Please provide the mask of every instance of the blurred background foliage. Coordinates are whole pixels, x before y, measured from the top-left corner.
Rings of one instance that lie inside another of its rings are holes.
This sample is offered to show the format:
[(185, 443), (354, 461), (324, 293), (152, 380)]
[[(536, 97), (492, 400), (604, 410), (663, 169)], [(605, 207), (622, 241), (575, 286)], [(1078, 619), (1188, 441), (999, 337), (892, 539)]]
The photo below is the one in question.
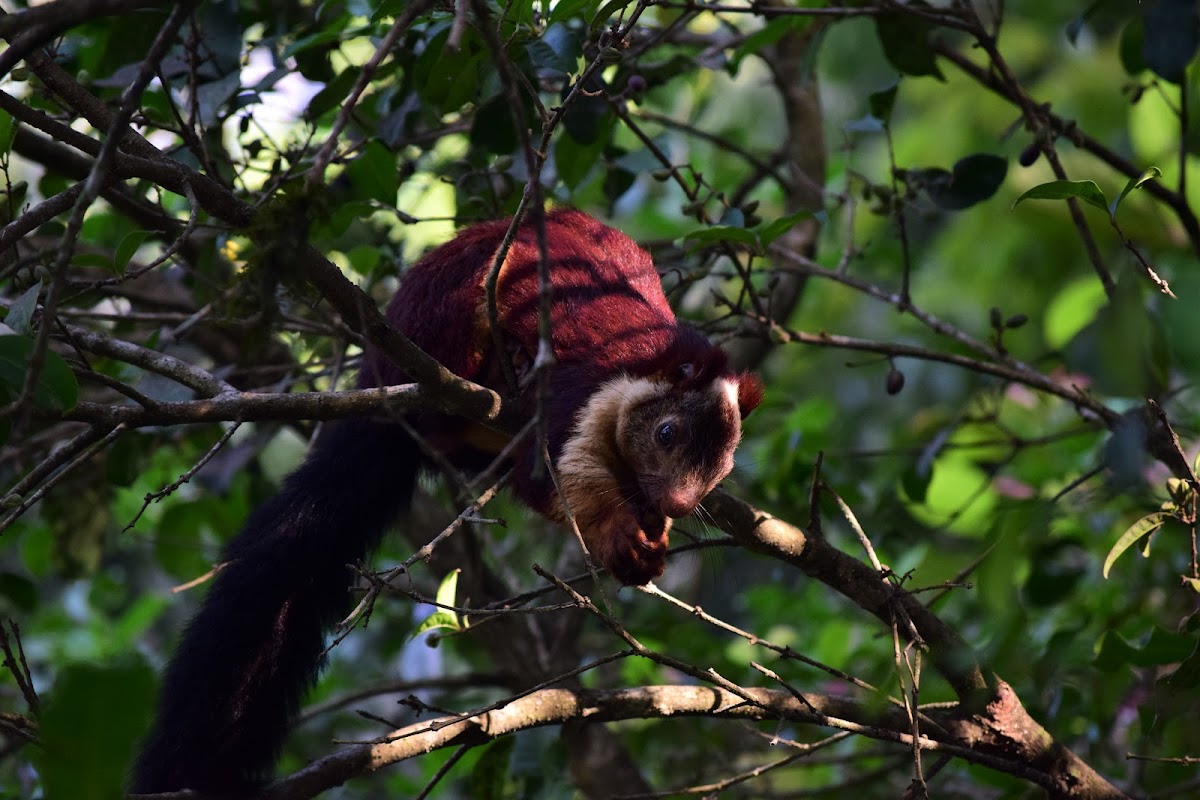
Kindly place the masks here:
[[(634, 45), (599, 71), (595, 96), (579, 97), (552, 138), (541, 186), (549, 202), (593, 211), (651, 248), (682, 311), (727, 340), (743, 331), (712, 296), (736, 297), (735, 258), (763, 293), (790, 263), (759, 246), (765, 226), (799, 209), (774, 171), (795, 179), (785, 140), (795, 135), (769, 68), (785, 36), (806, 41), (804, 67), (790, 79), (818, 87), (825, 176), (815, 261), (860, 283), (810, 278), (783, 327), (959, 355), (980, 355), (862, 287), (897, 293), (906, 280), (912, 305), (1065, 387), (1074, 386), (1125, 420), (1113, 429), (1062, 396), (936, 360), (779, 342), (762, 365), (768, 399), (748, 421), (732, 491), (790, 521), (806, 525), (818, 452), (822, 480), (848, 503), (882, 559), (913, 588), (947, 586), (933, 602), (1053, 735), (1125, 789), (1161, 798), (1200, 792), (1195, 765), (1129, 759), (1200, 757), (1200, 683), (1193, 495), (1145, 448), (1144, 398), (1157, 398), (1191, 462), (1200, 418), (1194, 383), (1200, 364), (1200, 243), (1174, 211), (1141, 187), (1122, 200), (1115, 219), (1084, 202), (1081, 212), (1114, 286), (1107, 296), (1063, 200), (1015, 200), (1058, 177), (1015, 105), (939, 54), (942, 47), (993, 73), (964, 33), (909, 20), (898, 33), (873, 14), (815, 17), (703, 12), (678, 2), (645, 8)], [(0, 759), (0, 795), (112, 797), (150, 710), (155, 676), (203, 587), (169, 591), (204, 574), (247, 514), (302, 456), (313, 425), (247, 422), (194, 478), (140, 513), (144, 498), (187, 474), (229, 425), (161, 426), (126, 431), (7, 527), (0, 542), (0, 608), (15, 621), (43, 708), (38, 747), (9, 732)], [(410, 27), (357, 106), (307, 234), (311, 242), (382, 303), (407, 264), (467, 221), (513, 214), (528, 174), (512, 112), (484, 36), (472, 25), (452, 50), (453, 11), (439, 6)], [(311, 2), (202, 2), (179, 44), (144, 94), (135, 124), (158, 146), (261, 205), (298, 188), (364, 63), (406, 3), (390, 0)], [(94, 204), (85, 220), (62, 318), (199, 364), (242, 388), (349, 388), (359, 351), (304, 292), (281, 290), (256, 270), (253, 238), (202, 215), (180, 258), (134, 281), (94, 285), (152, 261), (167, 245), (144, 219), (111, 201)], [(1069, 180), (1094, 182), (1110, 202), (1140, 171), (1157, 166), (1161, 184), (1200, 209), (1194, 51), (1155, 50), (1162, 13), (1194, 22), (1195, 4), (1098, 2), (1090, 6), (1010, 0), (1001, 20), (983, 10), (1009, 68), (1031, 98), (1137, 168), (1121, 173), (1064, 134), (1051, 143)], [(891, 638), (846, 599), (782, 565), (724, 546), (675, 558), (662, 586), (749, 631), (892, 692), (898, 687)], [(398, 596), (381, 604), (370, 626), (341, 643), (311, 701), (315, 706), (384, 681), (489, 673), (488, 655), (467, 636), (413, 642), (410, 632), (431, 611)], [(514, 0), (497, 26), (509, 56), (549, 110), (593, 57), (608, 15), (629, 14), (629, 2)], [(699, 720), (615, 725), (649, 781), (663, 788), (719, 779), (769, 760), (771, 729)], [(850, 692), (850, 686), (697, 622), (671, 606), (626, 589), (617, 595), (623, 622), (648, 645), (746, 684), (765, 684), (752, 660), (813, 691)], [(727, 792), (729, 796), (840, 796), (856, 778), (864, 796), (897, 797), (912, 769), (905, 749), (853, 739)], [(437, 796), (554, 798), (573, 796), (555, 732), (539, 730), (470, 752)], [(100, 99), (115, 103), (164, 19), (160, 12), (141, 11), (78, 24), (54, 43), (55, 60)], [(487, 563), (519, 590), (536, 586), (529, 562), (553, 563), (567, 540), (503, 498), (487, 511), (510, 525), (478, 531)], [(4, 111), (5, 222), (79, 180), (67, 163), (37, 156)], [(63, 228), (62, 217), (32, 230), (1, 274), (12, 326), (15, 301), (42, 281)], [(362, 739), (380, 730), (344, 709), (303, 721), (281, 767), (289, 772), (328, 750), (331, 738)], [(936, 797), (1022, 797), (1030, 785), (979, 767), (953, 763), (930, 783)], [(349, 784), (340, 796), (414, 795), (450, 756), (442, 751)], [(0, 459), (5, 485), (13, 485), (72, 432), (37, 424), (8, 439)], [(680, 677), (646, 661), (625, 660), (585, 674), (593, 687), (670, 683)], [(176, 384), (109, 357), (91, 366), (157, 400), (187, 397)], [(29, 69), (17, 68), (1, 88), (27, 106), (67, 118)], [(1117, 559), (1105, 579), (1101, 567), (1122, 533), (1166, 502), (1174, 515)], [(125, 190), (158, 212), (186, 222), (190, 202), (138, 179)], [(423, 690), (426, 701), (464, 709), (502, 696), (484, 678), (448, 696)], [(818, 508), (828, 537), (854, 553), (859, 544), (829, 499)], [(412, 716), (390, 695), (356, 702), (398, 723)], [(429, 517), (435, 531), (457, 511), (432, 482)], [(0, 673), (4, 711), (27, 712), (11, 671)], [(580, 649), (595, 656), (615, 649), (608, 632), (588, 626)], [(1127, 236), (1176, 296), (1157, 291), (1121, 238)], [(395, 535), (374, 563), (401, 563), (414, 547)], [(927, 670), (921, 700), (952, 700), (950, 689)], [(541, 123), (526, 91), (523, 123), (538, 137)], [(704, 541), (719, 534), (694, 520), (683, 527)], [(419, 588), (432, 597), (440, 576), (428, 573)], [(789, 729), (780, 733), (813, 742), (819, 732)], [(10, 401), (21, 386), (4, 376)]]

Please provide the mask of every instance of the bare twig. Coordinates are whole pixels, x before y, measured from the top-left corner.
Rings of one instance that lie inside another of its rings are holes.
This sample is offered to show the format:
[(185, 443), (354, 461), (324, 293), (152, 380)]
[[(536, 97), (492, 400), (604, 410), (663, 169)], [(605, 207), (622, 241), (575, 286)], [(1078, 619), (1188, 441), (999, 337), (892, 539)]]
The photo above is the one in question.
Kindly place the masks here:
[(35, 715), (40, 711), (40, 700), (33, 685), (31, 672), (27, 663), (18, 625), (14, 620), (7, 620), (8, 630), (0, 621), (0, 647), (4, 655), (3, 664), (11, 674), (30, 712)]
[(382, 62), (394, 48), (399, 38), (426, 9), (432, 4), (432, 0), (416, 0), (408, 4), (384, 37), (369, 60), (360, 69), (359, 74), (350, 93), (343, 102), (336, 119), (324, 143), (316, 155), (306, 179), (306, 189), (311, 192), (324, 182), (324, 175), (336, 149), (341, 132), (345, 129), (361, 96), (366, 89)]
[(154, 492), (148, 493), (144, 496), (142, 506), (121, 532), (125, 532), (133, 528), (152, 502), (158, 502), (177, 491), (182, 485), (190, 481), (201, 468), (211, 460), (236, 432), (242, 423), (239, 421), (231, 424), (218, 440), (194, 465), (168, 486)]

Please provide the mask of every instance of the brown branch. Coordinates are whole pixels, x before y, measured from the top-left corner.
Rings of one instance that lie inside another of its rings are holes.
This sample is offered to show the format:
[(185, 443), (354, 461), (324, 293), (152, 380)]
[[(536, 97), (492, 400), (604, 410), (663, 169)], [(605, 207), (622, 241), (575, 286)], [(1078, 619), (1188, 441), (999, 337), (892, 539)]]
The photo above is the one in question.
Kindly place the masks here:
[(1120, 415), (1082, 392), (1075, 385), (1061, 385), (1035, 370), (994, 363), (946, 352), (906, 344), (877, 342), (823, 332), (813, 333), (793, 331), (775, 323), (771, 328), (773, 335), (785, 341), (792, 341), (810, 345), (876, 353), (896, 357), (906, 357), (951, 364), (971, 371), (994, 376), (1011, 382), (1023, 384), (1048, 394), (1059, 397), (1090, 413), (1110, 427), (1117, 425), (1121, 419)]
[[(1117, 172), (1129, 178), (1139, 177), (1144, 170), (1105, 145), (1084, 133), (1073, 120), (1066, 119), (1053, 113), (1047, 105), (1039, 105), (1039, 115), (1055, 136), (1066, 138), (1081, 149), (1091, 154)], [(930, 44), (938, 54), (953, 64), (981, 85), (1015, 105), (1020, 105), (1020, 93), (992, 72), (976, 64), (949, 44), (935, 40)], [(1200, 223), (1183, 195), (1173, 191), (1156, 179), (1142, 185), (1142, 189), (1171, 209), (1183, 225), (1194, 253), (1200, 254)]]
[(233, 391), (208, 399), (157, 403), (149, 408), (132, 405), (112, 405), (80, 401), (73, 409), (57, 415), (60, 419), (104, 425), (121, 424), (131, 428), (137, 427), (236, 421), (282, 421), (327, 420), (369, 415), (396, 415), (413, 409), (436, 407), (434, 393), (416, 384), (403, 384), (389, 387), (333, 392), (258, 393)]
[(0, 532), (5, 531), (30, 508), (37, 503), (56, 485), (60, 482), (75, 469), (109, 446), (128, 427), (118, 424), (68, 462), (33, 493), (23, 500), (6, 516), (0, 522)]
[(951, 628), (908, 592), (895, 591), (880, 580), (876, 570), (838, 550), (822, 537), (810, 536), (800, 529), (717, 489), (704, 502), (718, 526), (749, 549), (790, 564), (842, 594), (888, 625), (897, 607), (906, 614), (928, 648), (928, 656), (959, 697), (963, 711), (952, 720), (937, 720), (949, 729), (956, 739), (985, 752), (1015, 754), (1030, 768), (1050, 775), (1050, 796), (1058, 798), (1122, 798), (1126, 797), (1070, 750), (1059, 743), (1028, 714), (1009, 685), (982, 667), (969, 645)]
[(193, 390), (203, 397), (211, 397), (236, 392), (233, 386), (192, 364), (164, 353), (145, 348), (131, 342), (112, 338), (83, 327), (64, 324), (62, 328), (74, 345), (90, 352), (125, 362), (170, 379)]
[[(317, 761), (266, 789), (262, 800), (300, 800), (345, 783), (348, 779), (445, 747), (476, 746), (519, 731), (585, 719), (591, 722), (690, 717), (755, 720), (785, 720), (833, 727), (892, 742), (910, 744), (903, 713), (879, 713), (849, 699), (807, 694), (807, 705), (785, 690), (746, 688), (736, 693), (712, 686), (651, 686), (605, 691), (546, 687), (471, 715), (457, 715), (420, 722), (392, 732), (382, 741), (354, 746)], [(974, 750), (962, 741), (922, 736), (917, 744), (924, 750), (947, 753), (1030, 781), (1047, 789), (1053, 786), (1052, 777), (1010, 757)]]
[(5, 39), (34, 27), (45, 26), (50, 32), (51, 38), (75, 26), (105, 16), (123, 14), (140, 9), (161, 7), (161, 3), (154, 0), (57, 0), (28, 8), (18, 13), (6, 14), (0, 11), (0, 37)]
[[(491, 390), (455, 376), (390, 325), (369, 297), (316, 249), (306, 245), (295, 254), (296, 268), (335, 308), (349, 327), (360, 333), (383, 354), (428, 390), (427, 400), (437, 410), (460, 415), (508, 431), (517, 430), (520, 414), (518, 409), (504, 407), (499, 396)], [(121, 144), (136, 155), (114, 154), (114, 170), (123, 177), (139, 177), (154, 181), (164, 188), (185, 196), (189, 186), (201, 207), (211, 215), (241, 229), (251, 228), (257, 215), (256, 209), (210, 178), (164, 157), (154, 146), (134, 132), (127, 130)], [(96, 127), (105, 128), (112, 123), (112, 115), (101, 103), (47, 57), (31, 58), (31, 65), (43, 82)]]
[[(119, 111), (111, 120), (105, 141), (77, 200), (59, 246), (58, 256), (51, 272), (52, 276), (43, 304), (42, 319), (35, 337), (34, 347), (21, 392), (17, 399), (0, 411), (0, 417), (15, 411), (29, 412), (28, 401), (32, 397), (42, 369), (52, 329), (56, 319), (56, 310), (66, 279), (66, 274), (87, 209), (98, 196), (107, 178), (107, 170), (118, 140), (126, 129), (144, 90), (149, 83), (175, 34), (195, 2), (177, 4), (161, 27), (134, 79), (121, 95)], [(17, 426), (25, 419), (21, 417)]]

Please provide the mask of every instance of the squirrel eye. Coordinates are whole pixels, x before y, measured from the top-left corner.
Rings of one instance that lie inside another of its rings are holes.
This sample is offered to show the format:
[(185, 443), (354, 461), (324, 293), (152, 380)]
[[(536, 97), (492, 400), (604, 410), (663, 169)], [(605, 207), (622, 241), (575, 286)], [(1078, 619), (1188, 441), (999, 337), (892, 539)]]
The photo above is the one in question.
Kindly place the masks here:
[(655, 436), (658, 443), (664, 447), (669, 447), (673, 441), (675, 432), (673, 426), (669, 423), (663, 423), (657, 428)]
[(679, 365), (679, 371), (680, 375), (683, 380), (690, 380), (695, 376), (696, 370), (695, 365), (691, 362), (685, 362)]

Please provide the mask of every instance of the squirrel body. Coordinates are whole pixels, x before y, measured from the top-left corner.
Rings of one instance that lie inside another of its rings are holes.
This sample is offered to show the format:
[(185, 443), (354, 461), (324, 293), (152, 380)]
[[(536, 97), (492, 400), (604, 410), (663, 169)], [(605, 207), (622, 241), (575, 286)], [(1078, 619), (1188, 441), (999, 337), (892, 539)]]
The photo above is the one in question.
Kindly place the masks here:
[[(562, 496), (545, 470), (534, 477), (536, 437), (529, 437), (513, 454), (512, 490), (527, 506), (561, 524), (573, 517), (592, 556), (624, 584), (644, 584), (663, 573), (671, 519), (689, 514), (731, 469), (743, 417), (760, 402), (763, 388), (757, 376), (730, 371), (724, 353), (695, 330), (676, 321), (649, 255), (623, 234), (576, 210), (555, 210), (545, 215), (545, 240), (552, 291), (550, 399), (547, 411), (547, 444)], [(334, 422), (276, 494), (253, 512), (242, 531), (226, 546), (212, 586), (165, 671), (158, 717), (135, 766), (132, 790), (145, 793), (191, 789), (225, 798), (252, 793), (268, 777), (302, 697), (319, 673), (326, 631), (350, 608), (348, 564), (365, 558), (409, 502), (425, 456), (404, 427), (388, 419), (353, 419)], [(471, 225), (410, 267), (388, 307), (388, 321), (454, 373), (506, 393), (501, 357), (526, 374), (538, 355), (538, 231), (532, 223), (519, 227), (498, 275), (497, 308), (505, 353), (494, 352), (484, 282), (510, 222), (501, 220)], [(409, 414), (408, 422), (452, 463), (473, 470), (487, 464), (506, 443), (506, 437), (470, 422), (427, 411)], [(365, 388), (410, 382), (404, 372), (377, 352), (367, 350), (358, 382)]]

